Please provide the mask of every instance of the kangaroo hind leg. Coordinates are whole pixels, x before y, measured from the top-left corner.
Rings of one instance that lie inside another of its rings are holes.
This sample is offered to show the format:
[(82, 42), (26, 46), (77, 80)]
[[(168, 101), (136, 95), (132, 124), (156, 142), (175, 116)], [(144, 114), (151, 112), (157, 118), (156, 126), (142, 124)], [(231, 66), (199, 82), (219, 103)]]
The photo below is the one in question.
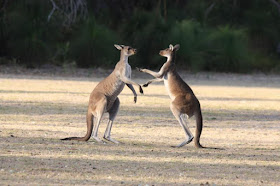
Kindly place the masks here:
[(110, 107), (109, 114), (109, 119), (105, 133), (103, 138), (114, 143), (119, 143), (118, 141), (111, 138), (111, 130), (113, 123), (114, 120), (118, 112), (120, 103), (119, 99), (117, 98), (114, 103), (112, 107), (111, 109)]
[(105, 113), (107, 104), (107, 100), (105, 96), (101, 98), (96, 104), (95, 110), (93, 114), (94, 115), (96, 119), (94, 119), (95, 123), (94, 121), (93, 135), (92, 137), (98, 142), (102, 142), (102, 141), (98, 136), (98, 131), (100, 123), (100, 122), (104, 113)]
[(200, 143), (200, 137), (202, 132), (203, 124), (203, 120), (201, 112), (200, 108), (196, 114), (195, 113), (196, 123), (197, 127), (196, 125), (195, 139), (194, 137), (195, 147), (198, 148), (204, 148)]
[(190, 130), (187, 125), (187, 124), (184, 120), (183, 115), (176, 107), (173, 103), (172, 103), (170, 107), (173, 114), (175, 118), (176, 118), (183, 129), (186, 135), (186, 139), (183, 142), (176, 146), (171, 146), (174, 147), (178, 147), (176, 148), (182, 147), (187, 144), (191, 142), (193, 139), (194, 138)]

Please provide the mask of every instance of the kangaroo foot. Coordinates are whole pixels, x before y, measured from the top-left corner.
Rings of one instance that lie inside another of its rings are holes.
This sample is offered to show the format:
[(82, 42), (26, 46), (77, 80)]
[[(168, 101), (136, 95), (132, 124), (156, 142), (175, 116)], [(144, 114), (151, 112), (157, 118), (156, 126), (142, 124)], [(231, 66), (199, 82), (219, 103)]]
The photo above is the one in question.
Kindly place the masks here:
[(120, 142), (111, 138), (112, 137), (106, 137), (104, 136), (103, 138), (108, 141), (112, 142), (116, 144), (119, 144)]
[(93, 139), (99, 143), (102, 143), (100, 142), (104, 143), (106, 143), (102, 141), (99, 137), (95, 136), (93, 136)]

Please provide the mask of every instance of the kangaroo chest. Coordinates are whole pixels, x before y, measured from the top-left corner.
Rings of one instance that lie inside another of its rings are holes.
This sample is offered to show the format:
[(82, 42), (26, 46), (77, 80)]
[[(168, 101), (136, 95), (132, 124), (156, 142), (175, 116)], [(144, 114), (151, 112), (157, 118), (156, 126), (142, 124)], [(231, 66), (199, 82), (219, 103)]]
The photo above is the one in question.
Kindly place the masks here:
[(172, 85), (172, 81), (169, 73), (168, 72), (165, 76), (164, 74), (163, 81), (164, 79), (164, 84), (168, 94), (172, 101), (175, 99), (174, 90), (173, 92)]
[(122, 80), (121, 82), (120, 76), (125, 76), (129, 78), (131, 77), (131, 68), (129, 64), (126, 64), (125, 68), (118, 69), (118, 71), (112, 73), (112, 80), (108, 85), (109, 87), (107, 88), (111, 90), (106, 93), (107, 99), (108, 104), (107, 107), (109, 110), (113, 104), (118, 96), (122, 91), (125, 85), (125, 84)]

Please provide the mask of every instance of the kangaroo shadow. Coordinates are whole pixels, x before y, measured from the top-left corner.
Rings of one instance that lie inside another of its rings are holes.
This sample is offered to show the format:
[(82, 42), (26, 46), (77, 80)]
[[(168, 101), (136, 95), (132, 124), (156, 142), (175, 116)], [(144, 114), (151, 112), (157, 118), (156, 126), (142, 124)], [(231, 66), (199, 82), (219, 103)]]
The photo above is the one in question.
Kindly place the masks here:
[(207, 147), (203, 146), (202, 149), (206, 149), (209, 150), (207, 149), (212, 150), (227, 150), (225, 148), (217, 147)]

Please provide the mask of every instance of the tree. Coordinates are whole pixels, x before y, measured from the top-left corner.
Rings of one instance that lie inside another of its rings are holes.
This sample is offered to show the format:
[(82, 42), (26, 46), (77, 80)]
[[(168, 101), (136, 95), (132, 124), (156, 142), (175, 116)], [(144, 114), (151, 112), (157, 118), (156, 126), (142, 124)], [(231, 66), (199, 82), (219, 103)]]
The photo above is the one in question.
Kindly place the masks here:
[(64, 17), (63, 26), (67, 26), (68, 27), (80, 19), (85, 19), (87, 16), (88, 15), (87, 4), (86, 0), (60, 0), (56, 2), (55, 0), (50, 0), (50, 1), (52, 4), (52, 9), (48, 16), (48, 20), (49, 22), (54, 12), (56, 11)]
[(280, 13), (280, 3), (276, 0), (268, 0), (275, 5), (278, 9), (279, 15)]

